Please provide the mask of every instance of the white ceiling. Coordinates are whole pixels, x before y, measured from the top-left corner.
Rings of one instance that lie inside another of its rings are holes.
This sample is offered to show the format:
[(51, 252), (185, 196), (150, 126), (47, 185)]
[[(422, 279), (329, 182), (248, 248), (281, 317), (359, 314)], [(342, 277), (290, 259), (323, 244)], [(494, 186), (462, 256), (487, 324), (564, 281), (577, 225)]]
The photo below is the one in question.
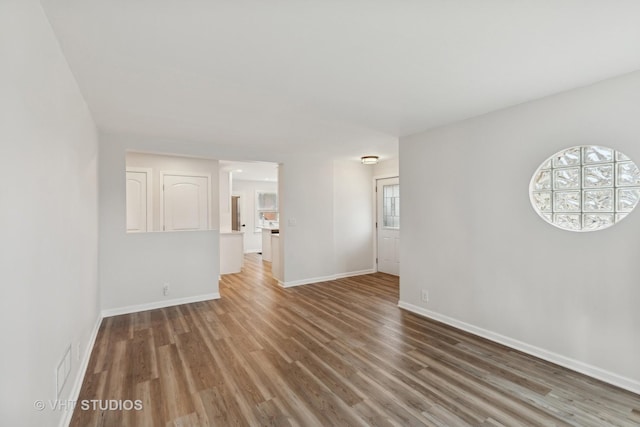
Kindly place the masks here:
[(98, 126), (103, 130), (230, 144), (265, 145), (276, 150), (325, 151), (357, 157), (366, 154), (393, 156), (397, 149), (397, 137), (495, 110), (640, 69), (640, 0), (455, 0), (272, 0), (41, 0)]
[(249, 162), (227, 161), (220, 161), (220, 169), (223, 171), (228, 171), (232, 172), (233, 181), (254, 181), (277, 182), (278, 178), (278, 164), (267, 162)]

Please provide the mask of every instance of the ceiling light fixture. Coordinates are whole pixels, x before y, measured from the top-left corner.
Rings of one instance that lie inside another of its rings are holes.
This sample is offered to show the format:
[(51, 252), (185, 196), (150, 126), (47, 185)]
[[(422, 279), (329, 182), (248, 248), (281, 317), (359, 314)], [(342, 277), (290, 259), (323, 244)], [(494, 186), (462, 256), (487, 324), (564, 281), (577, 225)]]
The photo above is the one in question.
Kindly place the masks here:
[(367, 165), (374, 165), (378, 163), (379, 157), (377, 156), (371, 155), (367, 155), (369, 156), (365, 156), (361, 157), (361, 163)]

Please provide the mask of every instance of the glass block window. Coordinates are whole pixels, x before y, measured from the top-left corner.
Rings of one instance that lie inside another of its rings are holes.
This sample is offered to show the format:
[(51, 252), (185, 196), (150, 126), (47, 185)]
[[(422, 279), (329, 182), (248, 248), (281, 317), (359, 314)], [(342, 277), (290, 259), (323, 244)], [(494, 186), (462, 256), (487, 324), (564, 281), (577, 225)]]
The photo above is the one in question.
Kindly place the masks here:
[(535, 172), (530, 183), (530, 198), (535, 211), (547, 222), (562, 229), (574, 231), (594, 231), (609, 227), (627, 216), (636, 206), (640, 200), (640, 168), (625, 155), (610, 148), (599, 146), (576, 146), (560, 151), (545, 161)]
[(394, 228), (398, 229), (400, 226), (400, 206), (399, 184), (393, 185), (383, 185), (383, 226), (387, 228)]

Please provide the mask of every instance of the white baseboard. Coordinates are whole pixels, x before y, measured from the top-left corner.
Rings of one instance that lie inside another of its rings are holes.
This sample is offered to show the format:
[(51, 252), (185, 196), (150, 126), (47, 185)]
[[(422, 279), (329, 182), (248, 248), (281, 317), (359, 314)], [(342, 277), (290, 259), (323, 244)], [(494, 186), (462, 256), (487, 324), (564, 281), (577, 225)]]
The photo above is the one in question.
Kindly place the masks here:
[(174, 299), (142, 304), (102, 310), (102, 317), (104, 318), (118, 315), (134, 313), (138, 312), (167, 307), (210, 300), (220, 299), (220, 293), (214, 293)]
[[(72, 388), (69, 395), (69, 401), (77, 401), (78, 399), (88, 366), (91, 354), (94, 347), (97, 336), (103, 317), (99, 315), (90, 334), (88, 343), (84, 350), (84, 353)], [(65, 427), (69, 426), (73, 414), (73, 410), (67, 410), (60, 422), (60, 427)]]
[(350, 272), (340, 273), (332, 275), (313, 278), (299, 280), (295, 281), (283, 282), (278, 279), (278, 283), (283, 287), (286, 288), (304, 285), (324, 282), (350, 277), (362, 275), (375, 273), (377, 271), (374, 269), (369, 269), (365, 270), (362, 270)]
[(352, 271), (354, 272), (339, 273), (334, 276), (334, 280), (337, 279), (351, 277), (370, 274), (376, 273), (376, 269), (365, 269), (367, 270)]
[(304, 285), (324, 282), (334, 280), (334, 275), (326, 276), (312, 278), (293, 281), (283, 282), (278, 279), (278, 283), (283, 287), (286, 288)]
[(523, 352), (528, 354), (564, 367), (638, 394), (640, 394), (640, 382), (619, 375), (585, 363), (523, 342), (452, 318), (400, 300), (397, 305), (401, 308), (422, 316), (438, 321), (462, 330)]
[[(195, 302), (218, 299), (220, 298), (220, 293), (212, 293), (199, 296), (175, 299), (114, 309), (103, 310), (96, 320), (83, 355), (82, 360), (73, 385), (69, 395), (69, 401), (77, 401), (79, 396), (86, 373), (91, 355), (102, 320), (106, 317), (122, 314), (126, 314), (153, 309)], [(68, 410), (60, 421), (59, 427), (65, 427), (69, 425), (74, 411)]]

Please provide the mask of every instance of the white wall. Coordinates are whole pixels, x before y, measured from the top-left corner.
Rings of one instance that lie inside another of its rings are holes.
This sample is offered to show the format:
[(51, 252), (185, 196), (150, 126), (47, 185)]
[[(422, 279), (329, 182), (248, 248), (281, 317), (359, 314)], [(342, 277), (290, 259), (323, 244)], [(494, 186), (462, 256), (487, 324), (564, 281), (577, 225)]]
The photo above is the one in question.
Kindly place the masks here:
[[(217, 230), (180, 232), (126, 233), (126, 209), (125, 160), (128, 150), (168, 153), (174, 150), (176, 155), (190, 154), (195, 156), (199, 153), (183, 153), (182, 144), (149, 138), (122, 138), (101, 134), (99, 147), (100, 201), (100, 243), (99, 248), (101, 307), (107, 315), (188, 301), (216, 298), (218, 293), (219, 259), (219, 234)], [(204, 167), (211, 172), (213, 193), (211, 207), (215, 217), (211, 223), (218, 226), (218, 176), (217, 161), (205, 161)], [(191, 167), (194, 159), (175, 158), (172, 165), (179, 169)], [(167, 282), (170, 287), (169, 295), (163, 295), (163, 287)], [(132, 166), (144, 166), (136, 163)], [(154, 176), (154, 182), (160, 179)]]
[[(115, 309), (134, 304), (155, 304), (164, 300), (159, 294), (162, 284), (157, 282), (162, 275), (155, 276), (154, 282), (146, 285), (135, 283), (124, 270), (124, 255), (143, 256), (124, 232), (125, 222), (125, 173), (125, 154), (126, 150), (202, 157), (240, 161), (266, 161), (280, 164), (278, 188), (280, 215), (281, 247), (281, 258), (283, 262), (283, 282), (287, 285), (307, 283), (334, 277), (344, 271), (336, 268), (334, 230), (334, 159), (331, 155), (300, 153), (281, 153), (265, 147), (240, 147), (223, 144), (187, 142), (179, 140), (105, 133), (100, 135), (100, 276), (102, 307), (106, 309)], [(170, 266), (167, 254), (159, 255), (154, 264), (179, 271), (180, 266)], [(210, 285), (194, 285), (185, 295), (194, 295)], [(144, 286), (136, 300), (130, 294), (130, 286)], [(204, 270), (197, 275), (201, 278), (209, 276), (211, 264), (199, 266)], [(215, 258), (213, 268), (219, 272), (217, 253), (210, 252), (206, 259)], [(203, 250), (212, 251), (212, 247), (217, 246), (217, 231), (214, 244), (197, 243), (204, 245)], [(167, 243), (182, 237), (171, 236), (165, 238)], [(173, 242), (178, 247), (188, 242)], [(368, 249), (362, 259), (369, 257)], [(353, 197), (360, 197), (359, 189)], [(350, 254), (356, 259), (361, 256)], [(165, 276), (172, 276), (169, 270)]]
[[(549, 156), (563, 148), (583, 144), (600, 144), (620, 150), (640, 162), (640, 72), (402, 139), (400, 145), (402, 216), (403, 230), (401, 244), (401, 303), (433, 315), (444, 316), (490, 334), (499, 334), (528, 350), (640, 392), (640, 311), (639, 258), (640, 212), (635, 212), (612, 228), (592, 233), (572, 233), (552, 227), (538, 217), (529, 203), (528, 186), (533, 172)], [(429, 289), (430, 303), (420, 303), (420, 288)]]
[[(51, 409), (48, 402), (56, 400), (55, 371), (67, 347), (72, 347), (71, 372), (60, 398), (67, 399), (79, 379), (81, 362), (89, 350), (89, 339), (98, 317), (97, 266), (97, 138), (94, 123), (38, 1), (17, 0), (0, 2), (0, 123), (0, 276), (3, 292), (0, 302), (0, 334), (2, 338), (2, 352), (0, 368), (0, 424), (10, 426), (56, 426), (71, 412)], [(35, 400), (43, 400), (48, 407), (41, 411), (34, 409)]]
[(400, 158), (397, 157), (381, 161), (373, 167), (374, 171), (374, 176), (379, 177), (390, 177), (399, 176), (399, 159)]
[(244, 233), (244, 249), (245, 253), (253, 253), (262, 251), (262, 232), (255, 232), (256, 222), (256, 191), (267, 192), (277, 192), (278, 188), (277, 182), (242, 180), (232, 179), (232, 195), (240, 195), (241, 213), (242, 223), (246, 225), (243, 229)]
[(334, 261), (333, 186), (333, 161), (329, 158), (310, 157), (298, 160), (293, 159), (283, 162), (279, 169), (280, 232), (281, 258), (283, 262), (283, 273), (285, 285), (307, 283), (332, 277), (336, 272)]
[(222, 232), (230, 232), (232, 229), (232, 218), (231, 195), (231, 189), (232, 179), (231, 172), (227, 170), (219, 170), (219, 230)]
[(217, 207), (219, 200), (219, 181), (218, 160), (167, 155), (133, 152), (126, 152), (126, 167), (137, 167), (148, 168), (152, 170), (152, 183), (153, 225), (152, 230), (157, 231), (161, 231), (160, 210), (161, 212), (160, 196), (162, 184), (160, 174), (162, 172), (182, 172), (206, 175), (210, 176), (210, 200), (212, 201), (209, 222), (211, 229), (219, 229), (219, 210)]
[(334, 201), (333, 208), (335, 269), (337, 274), (370, 273), (374, 271), (374, 242), (373, 177), (373, 167), (366, 165), (362, 165), (359, 160), (336, 160), (334, 164)]

